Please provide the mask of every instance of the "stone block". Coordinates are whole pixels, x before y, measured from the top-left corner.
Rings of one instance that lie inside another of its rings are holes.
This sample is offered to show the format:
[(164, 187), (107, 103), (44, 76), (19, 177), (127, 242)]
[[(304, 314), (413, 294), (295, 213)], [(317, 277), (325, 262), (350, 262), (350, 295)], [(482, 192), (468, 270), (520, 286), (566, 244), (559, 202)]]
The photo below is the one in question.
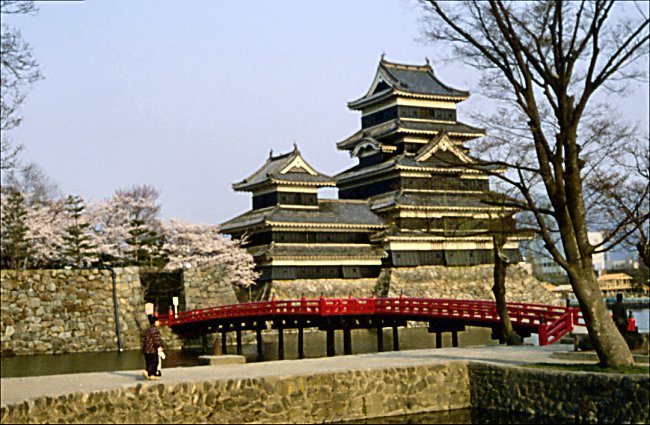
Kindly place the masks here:
[(244, 356), (236, 355), (203, 355), (198, 358), (200, 365), (216, 366), (230, 364), (245, 364), (246, 360)]

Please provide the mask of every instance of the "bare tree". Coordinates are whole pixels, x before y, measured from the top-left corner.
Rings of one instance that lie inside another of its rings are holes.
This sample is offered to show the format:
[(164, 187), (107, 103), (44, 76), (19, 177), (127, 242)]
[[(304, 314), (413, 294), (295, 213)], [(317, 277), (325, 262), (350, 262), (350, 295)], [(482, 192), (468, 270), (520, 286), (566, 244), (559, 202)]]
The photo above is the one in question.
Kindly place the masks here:
[[(18, 154), (22, 149), (22, 145), (15, 145), (7, 135), (8, 131), (20, 125), (21, 119), (18, 111), (26, 96), (26, 89), (42, 77), (38, 64), (32, 54), (32, 49), (23, 39), (20, 31), (3, 23), (0, 45), (0, 129), (2, 133), (0, 137), (0, 169), (4, 171), (16, 168)], [(7, 15), (22, 14), (34, 14), (37, 10), (32, 1), (4, 1), (0, 2), (0, 14), (4, 19)]]
[(648, 140), (635, 139), (621, 149), (613, 158), (612, 171), (607, 173), (595, 173), (586, 180), (586, 187), (593, 193), (594, 203), (594, 208), (598, 213), (600, 227), (612, 223), (618, 227), (603, 229), (606, 239), (611, 240), (610, 244), (600, 243), (596, 252), (604, 252), (619, 242), (627, 248), (637, 252), (639, 258), (646, 268), (650, 267), (650, 247), (649, 243), (650, 229), (650, 203), (649, 194), (650, 168)]
[[(649, 20), (640, 5), (618, 4), (612, 1), (583, 2), (505, 2), (496, 0), (485, 2), (440, 3), (432, 0), (423, 3), (428, 19), (425, 33), (432, 41), (451, 43), (457, 58), (482, 72), (481, 85), (486, 94), (504, 107), (500, 117), (511, 120), (500, 128), (507, 144), (494, 144), (500, 154), (495, 162), (515, 170), (499, 177), (517, 190), (519, 201), (513, 203), (533, 217), (537, 229), (553, 259), (565, 270), (581, 307), (589, 333), (602, 365), (615, 367), (634, 363), (629, 349), (609, 316), (594, 274), (592, 256), (596, 249), (588, 240), (590, 214), (585, 183), (586, 174), (599, 160), (586, 154), (579, 135), (587, 128), (586, 122), (593, 110), (595, 95), (608, 89), (609, 93), (621, 93), (627, 82), (643, 78), (645, 69), (635, 67), (641, 58), (647, 57)], [(633, 12), (625, 16), (620, 15), (627, 6)], [(605, 244), (616, 238), (610, 234)]]

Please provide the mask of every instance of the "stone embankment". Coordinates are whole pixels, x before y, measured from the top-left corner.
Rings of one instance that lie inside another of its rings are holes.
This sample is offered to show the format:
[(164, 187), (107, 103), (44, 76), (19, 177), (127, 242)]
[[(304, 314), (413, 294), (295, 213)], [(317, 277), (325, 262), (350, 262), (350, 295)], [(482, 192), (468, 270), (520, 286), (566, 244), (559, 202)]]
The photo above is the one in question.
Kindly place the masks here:
[(522, 363), (548, 362), (551, 352), (539, 347), (478, 347), (467, 349), (421, 350), (258, 364), (209, 366), (164, 370), (162, 381), (137, 383), (139, 371), (9, 379), (3, 382), (1, 418), (3, 423), (41, 423), (46, 422), (89, 423), (318, 423), (450, 410), (474, 407), (501, 411), (506, 416), (513, 413), (538, 415), (575, 423), (647, 423), (650, 380), (647, 374), (629, 375), (561, 371), (521, 367)]
[[(338, 279), (305, 279), (274, 281), (271, 287), (271, 295), (275, 295), (277, 299), (306, 298), (317, 298), (322, 295), (326, 297), (370, 297), (374, 294), (383, 297), (397, 297), (401, 294), (408, 297), (464, 299), (477, 300), (494, 300), (491, 288), (493, 284), (493, 265), (480, 265), (479, 266), (461, 267), (425, 266), (384, 269), (378, 279), (358, 279), (354, 280)], [(512, 265), (507, 269), (506, 288), (508, 301), (549, 304), (564, 303), (545, 287), (544, 283), (538, 280), (521, 265)]]
[[(2, 270), (0, 275), (2, 305), (0, 330), (3, 356), (10, 355), (98, 351), (113, 351), (117, 349), (117, 340), (114, 309), (112, 280), (110, 270), (91, 269), (77, 270), (58, 269), (20, 271)], [(140, 334), (148, 324), (143, 308), (144, 302), (137, 267), (115, 269), (115, 275), (121, 335), (124, 349), (140, 348)]]
[[(53, 353), (111, 351), (118, 349), (112, 290), (111, 271), (95, 269), (72, 270), (1, 270), (1, 288), (2, 306), (0, 331), (2, 356)], [(277, 299), (332, 297), (369, 297), (373, 295), (395, 297), (401, 294), (411, 297), (467, 299), (492, 299), (492, 265), (454, 268), (431, 266), (384, 270), (378, 279), (344, 279), (275, 281), (266, 296), (274, 295)], [(144, 295), (138, 267), (115, 268), (115, 273), (122, 347), (127, 350), (140, 348), (142, 332), (148, 325), (144, 312)], [(182, 280), (186, 309), (198, 309), (238, 302), (233, 287), (221, 270), (200, 270), (192, 268), (183, 271)], [(515, 265), (508, 269), (506, 284), (508, 300), (549, 304), (559, 302), (543, 285), (521, 267)], [(163, 329), (163, 336), (169, 349), (180, 347), (184, 343), (168, 329)]]
[[(419, 267), (394, 269), (384, 272), (387, 276), (380, 276), (380, 281), (389, 281), (388, 285), (384, 284), (382, 296), (397, 297), (402, 293), (410, 297), (463, 299), (476, 300), (494, 300), (492, 289), (493, 283), (493, 265), (481, 265), (480, 266), (462, 267), (425, 266)], [(520, 265), (511, 265), (507, 270), (505, 286), (507, 300), (513, 302), (548, 304), (564, 303), (545, 287), (545, 285)]]
[[(52, 270), (0, 270), (1, 299), (2, 303), (0, 331), (2, 356), (107, 351), (115, 351), (118, 347), (113, 298), (113, 287), (111, 271), (106, 269), (56, 269)], [(144, 309), (144, 294), (138, 267), (114, 268), (122, 349), (127, 350), (140, 349), (142, 332), (149, 326)], [(196, 309), (237, 302), (232, 286), (220, 270), (199, 270), (194, 268), (184, 271), (182, 276), (187, 308)], [(166, 327), (161, 332), (168, 348), (179, 348), (184, 343)]]

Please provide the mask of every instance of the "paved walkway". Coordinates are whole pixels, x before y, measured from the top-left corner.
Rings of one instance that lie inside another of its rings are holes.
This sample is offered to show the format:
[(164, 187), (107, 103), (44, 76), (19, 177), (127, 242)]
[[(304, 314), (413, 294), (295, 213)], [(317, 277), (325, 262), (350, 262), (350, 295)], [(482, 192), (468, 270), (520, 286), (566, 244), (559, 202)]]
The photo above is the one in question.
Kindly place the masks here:
[(175, 383), (204, 380), (310, 375), (326, 372), (349, 370), (358, 370), (428, 364), (458, 360), (469, 360), (505, 364), (546, 363), (577, 363), (576, 359), (566, 360), (551, 358), (553, 351), (573, 351), (573, 345), (533, 346), (507, 347), (499, 345), (455, 348), (425, 349), (296, 360), (270, 361), (260, 363), (186, 367), (163, 369), (163, 377), (158, 381), (146, 381), (142, 375), (142, 370), (88, 373), (32, 377), (6, 378), (1, 379), (1, 405), (13, 404), (41, 396), (56, 396), (77, 392), (90, 392), (122, 387), (131, 387), (140, 384)]

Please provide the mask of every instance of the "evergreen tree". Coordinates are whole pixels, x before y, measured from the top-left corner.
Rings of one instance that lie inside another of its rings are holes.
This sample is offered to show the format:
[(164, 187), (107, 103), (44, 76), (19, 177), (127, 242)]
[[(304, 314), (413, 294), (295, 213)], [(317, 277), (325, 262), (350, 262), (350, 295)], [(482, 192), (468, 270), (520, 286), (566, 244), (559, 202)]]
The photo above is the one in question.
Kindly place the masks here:
[(138, 266), (163, 267), (166, 262), (162, 247), (164, 243), (164, 236), (152, 223), (148, 223), (142, 216), (141, 211), (136, 209), (133, 213), (130, 223), (129, 236), (125, 241), (130, 247), (127, 251), (130, 264)]
[(91, 241), (91, 237), (89, 234), (91, 225), (86, 219), (84, 214), (85, 206), (82, 199), (78, 196), (67, 196), (65, 210), (69, 220), (70, 225), (65, 229), (66, 233), (63, 237), (64, 245), (62, 254), (67, 263), (73, 265), (78, 268), (82, 267), (84, 261), (90, 261), (95, 255), (94, 250), (95, 246)]
[(25, 267), (30, 252), (29, 243), (26, 236), (28, 229), (26, 222), (27, 210), (24, 203), (24, 196), (18, 191), (9, 189), (8, 193), (2, 193), (2, 207), (0, 233), (1, 246), (2, 268), (12, 268), (18, 270)]

